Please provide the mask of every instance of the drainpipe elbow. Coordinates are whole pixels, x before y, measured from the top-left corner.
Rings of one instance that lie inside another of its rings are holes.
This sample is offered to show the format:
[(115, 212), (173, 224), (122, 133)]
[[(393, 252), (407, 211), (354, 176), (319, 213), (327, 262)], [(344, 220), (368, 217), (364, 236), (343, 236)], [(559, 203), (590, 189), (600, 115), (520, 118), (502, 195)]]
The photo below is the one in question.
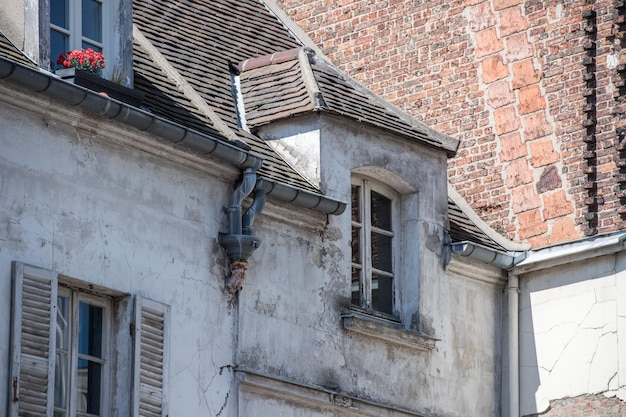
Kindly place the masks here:
[(252, 223), (257, 215), (261, 214), (265, 204), (266, 200), (266, 193), (264, 189), (257, 188), (254, 192), (254, 198), (252, 203), (250, 207), (244, 212), (242, 221), (243, 223), (243, 235), (253, 235), (253, 230)]

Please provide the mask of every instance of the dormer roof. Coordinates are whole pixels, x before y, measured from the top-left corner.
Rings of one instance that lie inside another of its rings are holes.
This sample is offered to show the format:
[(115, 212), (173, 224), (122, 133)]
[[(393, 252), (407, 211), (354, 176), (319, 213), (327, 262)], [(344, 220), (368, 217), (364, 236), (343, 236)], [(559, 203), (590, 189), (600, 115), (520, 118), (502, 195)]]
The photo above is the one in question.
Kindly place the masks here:
[(407, 139), (445, 150), (451, 156), (455, 153), (458, 146), (458, 140), (435, 131), (420, 123), (378, 97), (343, 73), (322, 57), (316, 55), (313, 50), (306, 48), (295, 48), (263, 56), (245, 60), (238, 64), (246, 124), (251, 129), (279, 120), (313, 112), (326, 112), (352, 119), (364, 124), (393, 133)]

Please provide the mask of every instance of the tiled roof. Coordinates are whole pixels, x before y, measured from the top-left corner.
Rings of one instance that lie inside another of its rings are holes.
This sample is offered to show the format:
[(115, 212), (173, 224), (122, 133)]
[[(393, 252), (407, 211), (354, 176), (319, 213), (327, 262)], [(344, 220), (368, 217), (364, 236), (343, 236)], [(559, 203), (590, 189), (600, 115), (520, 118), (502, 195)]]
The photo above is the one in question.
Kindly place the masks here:
[(248, 58), (265, 55), (299, 46), (277, 19), (257, 0), (134, 0), (133, 5), (133, 20), (150, 42), (166, 57), (169, 62), (211, 106), (227, 125), (234, 129), (239, 127), (233, 98), (230, 66)]
[(32, 68), (36, 68), (36, 64), (29, 59), (0, 31), (0, 55), (3, 56), (23, 65), (28, 66)]
[[(160, 63), (158, 57), (135, 40), (134, 53), (135, 88), (145, 94), (143, 106), (158, 115), (188, 126), (205, 133), (223, 138), (240, 140), (265, 160), (258, 174), (290, 185), (313, 191), (318, 190), (291, 167), (265, 142), (240, 128), (232, 89), (231, 64), (238, 62), (245, 57), (268, 53), (288, 47), (293, 48), (296, 44), (289, 34), (261, 3), (254, 1), (202, 1), (136, 0), (133, 4), (135, 25), (139, 31), (165, 60), (166, 64)], [(223, 125), (218, 127), (181, 87), (174, 77), (181, 77), (203, 101), (208, 110), (218, 116)], [(252, 26), (260, 29), (251, 31)]]
[(507, 249), (502, 246), (492, 239), (486, 234), (476, 225), (470, 219), (450, 197), (448, 200), (448, 214), (450, 226), (449, 234), (453, 242), (461, 242), (468, 241), (481, 244), (481, 245), (498, 251), (507, 252)]
[(406, 138), (444, 149), (451, 154), (456, 151), (457, 141), (436, 132), (410, 118), (363, 87), (346, 76), (325, 60), (316, 56), (314, 52), (303, 48), (292, 50), (244, 61), (239, 64), (241, 87), (244, 102), (246, 122), (251, 129), (270, 122), (312, 111), (324, 111), (338, 114), (401, 135)]

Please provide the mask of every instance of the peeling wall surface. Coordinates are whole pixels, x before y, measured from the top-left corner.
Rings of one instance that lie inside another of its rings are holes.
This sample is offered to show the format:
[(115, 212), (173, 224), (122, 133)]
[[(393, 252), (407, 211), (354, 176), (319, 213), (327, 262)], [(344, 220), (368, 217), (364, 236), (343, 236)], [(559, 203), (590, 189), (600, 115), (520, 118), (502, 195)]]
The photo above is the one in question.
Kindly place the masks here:
[[(521, 416), (545, 412), (553, 401), (590, 394), (626, 400), (626, 279), (626, 255), (622, 252), (529, 274), (521, 279), (520, 310), (520, 348)], [(601, 414), (598, 409), (594, 415), (622, 415), (618, 414)], [(555, 413), (548, 415), (562, 415)]]
[[(228, 229), (224, 210), (240, 172), (207, 160), (163, 152), (140, 150), (137, 143), (159, 143), (153, 138), (44, 100), (31, 102), (21, 91), (0, 91), (0, 315), (0, 413), (7, 409), (9, 396), (7, 360), (10, 346), (11, 264), (16, 261), (55, 271), (62, 276), (125, 294), (121, 298), (141, 295), (171, 306), (169, 369), (169, 416), (198, 416), (498, 416), (500, 408), (501, 315), (503, 276), (476, 263), (469, 273), (463, 260), (454, 258), (448, 271), (443, 270), (441, 253), (446, 223), (446, 157), (440, 152), (332, 118), (319, 119), (320, 184), (331, 197), (350, 202), (350, 172), (370, 172), (400, 189), (402, 223), (396, 228), (402, 248), (397, 271), (400, 324), (377, 327), (396, 335), (400, 343), (346, 329), (341, 314), (350, 313), (351, 224), (350, 210), (339, 216), (329, 216), (270, 200), (255, 224), (255, 233), (263, 242), (248, 261), (248, 274), (242, 290), (233, 297), (224, 288), (228, 261), (217, 241), (218, 233)], [(129, 371), (119, 370), (116, 380), (114, 415), (129, 415)], [(405, 343), (404, 336), (435, 344), (430, 349)], [(120, 365), (124, 368), (129, 358), (119, 354)]]

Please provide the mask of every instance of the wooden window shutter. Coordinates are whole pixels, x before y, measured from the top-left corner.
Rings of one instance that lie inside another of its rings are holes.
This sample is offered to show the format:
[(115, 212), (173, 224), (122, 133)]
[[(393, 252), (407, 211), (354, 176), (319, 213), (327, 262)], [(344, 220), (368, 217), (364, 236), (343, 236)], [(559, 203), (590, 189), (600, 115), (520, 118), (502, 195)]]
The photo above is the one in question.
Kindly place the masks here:
[(169, 306), (137, 296), (135, 306), (134, 363), (133, 402), (133, 417), (166, 417), (168, 413), (168, 373), (169, 339)]
[(10, 379), (9, 417), (22, 417), (41, 416), (52, 417), (53, 413), (54, 366), (56, 334), (55, 332), (58, 276), (54, 272), (14, 262), (12, 273), (13, 278), (11, 332)]

